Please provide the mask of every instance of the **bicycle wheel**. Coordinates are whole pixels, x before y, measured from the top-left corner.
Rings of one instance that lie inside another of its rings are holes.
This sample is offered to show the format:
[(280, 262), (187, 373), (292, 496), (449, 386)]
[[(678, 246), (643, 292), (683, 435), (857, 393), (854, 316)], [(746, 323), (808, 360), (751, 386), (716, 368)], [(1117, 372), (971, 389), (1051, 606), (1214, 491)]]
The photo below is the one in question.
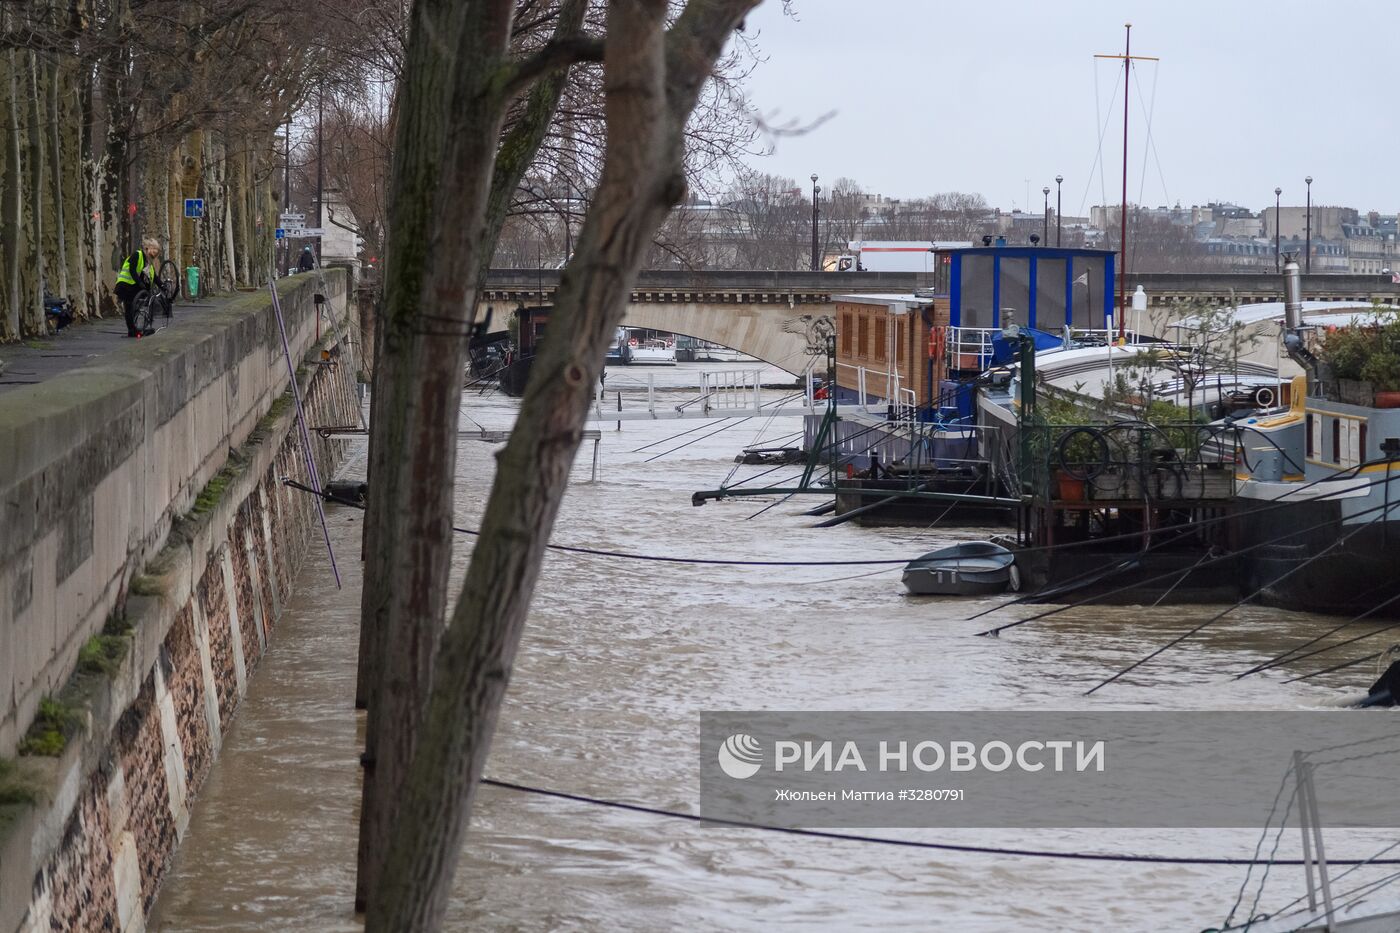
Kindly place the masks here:
[(162, 283), (161, 291), (168, 305), (172, 304), (181, 294), (181, 284), (178, 269), (172, 261), (167, 259), (161, 265), (159, 271), (159, 277)]
[(133, 303), (134, 311), (133, 318), (138, 334), (142, 336), (147, 336), (154, 333), (153, 308), (155, 297), (152, 292), (143, 290), (136, 295)]

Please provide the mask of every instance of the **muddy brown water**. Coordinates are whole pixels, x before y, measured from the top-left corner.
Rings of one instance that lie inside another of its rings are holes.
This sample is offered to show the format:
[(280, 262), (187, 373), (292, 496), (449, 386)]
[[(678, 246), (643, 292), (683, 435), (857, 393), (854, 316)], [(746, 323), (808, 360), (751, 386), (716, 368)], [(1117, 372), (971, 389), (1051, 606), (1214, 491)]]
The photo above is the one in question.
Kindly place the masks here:
[[(1087, 607), (1018, 628), (997, 639), (972, 637), (988, 621), (967, 618), (992, 601), (908, 599), (894, 570), (661, 565), (550, 553), (541, 579), (487, 771), (496, 778), (673, 809), (692, 809), (699, 797), (695, 755), (699, 711), (707, 709), (1292, 709), (1332, 705), (1370, 681), (1369, 664), (1313, 682), (1284, 685), (1284, 671), (1233, 682), (1230, 676), (1338, 621), (1256, 608), (1237, 611), (1201, 635), (1087, 699), (1082, 691), (1215, 611), (1219, 607)], [(516, 930), (1078, 930), (1202, 930), (1223, 920), (1244, 878), (1243, 869), (1095, 863), (902, 850), (708, 826), (483, 788), (454, 886), (448, 928)], [(346, 586), (337, 591), (317, 543), (206, 784), (152, 916), (150, 929), (173, 931), (356, 930), (352, 910), (361, 718), (353, 708), (358, 609), (360, 513), (334, 506), (327, 511)], [(698, 422), (604, 423), (601, 481), (588, 484), (592, 442), (584, 443), (554, 538), (555, 542), (660, 554), (763, 559), (903, 558), (986, 531), (855, 527), (816, 529), (799, 513), (819, 501), (789, 501), (750, 518), (772, 498), (690, 506), (691, 491), (717, 487), (741, 446), (798, 432), (801, 420), (749, 421), (649, 463), (646, 459), (708, 431), (634, 452)], [(904, 838), (1048, 849), (1248, 857), (1259, 833), (1241, 830), (909, 830), (880, 830)], [(471, 527), (483, 511), (496, 445), (461, 441), (457, 519)], [(496, 395), (466, 396), (462, 428), (509, 428), (518, 403)], [(1339, 831), (1328, 836), (1329, 855), (1366, 857), (1395, 840), (1394, 832)], [(1269, 911), (1304, 893), (1301, 868), (1272, 871), (1257, 910)], [(699, 365), (658, 371), (657, 384), (695, 386)], [(634, 368), (609, 372), (609, 389), (645, 381)], [(1299, 855), (1298, 835), (1290, 828), (1277, 849), (1281, 858)], [(1345, 879), (1349, 887), (1394, 870), (1367, 868)], [(363, 450), (345, 473), (363, 475)], [(463, 540), (456, 567), (463, 570), (471, 544)], [(765, 468), (741, 467), (736, 479)]]

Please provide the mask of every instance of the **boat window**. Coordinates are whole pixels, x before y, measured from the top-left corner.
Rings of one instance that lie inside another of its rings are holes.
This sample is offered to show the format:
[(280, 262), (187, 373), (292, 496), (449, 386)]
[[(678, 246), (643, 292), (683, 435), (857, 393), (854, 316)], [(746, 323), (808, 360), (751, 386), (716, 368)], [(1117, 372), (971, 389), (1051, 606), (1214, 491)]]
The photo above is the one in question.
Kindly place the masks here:
[(1037, 257), (1037, 275), (1035, 320), (1031, 325), (1041, 330), (1058, 335), (1067, 322), (1065, 303), (1066, 287), (1066, 262), (1061, 259), (1045, 259)]
[(1100, 329), (1105, 327), (1104, 316), (1105, 289), (1104, 285), (1105, 261), (1100, 256), (1087, 257), (1076, 257), (1073, 266), (1074, 281), (1072, 285), (1073, 298), (1072, 321), (1073, 327), (1081, 329)]
[(1316, 421), (1315, 416), (1311, 413), (1306, 414), (1306, 456), (1310, 458), (1315, 457), (1315, 441)]
[(887, 321), (883, 317), (875, 319), (875, 340), (873, 348), (873, 358), (877, 361), (885, 361), (887, 357), (887, 344), (888, 338)]
[(868, 340), (869, 330), (868, 326), (869, 322), (868, 316), (864, 313), (860, 313), (858, 317), (857, 334), (857, 349), (853, 355), (861, 359), (869, 358), (869, 345)]
[(1335, 463), (1340, 463), (1341, 457), (1341, 419), (1337, 418), (1332, 418), (1332, 450), (1331, 461)]
[(852, 351), (853, 337), (853, 315), (848, 311), (844, 311), (841, 316), (840, 323), (841, 355), (845, 357), (849, 357)]
[(999, 324), (1004, 327), (1008, 322), (1008, 313), (1018, 325), (1029, 326), (1030, 322), (1029, 310), (1030, 306), (1030, 257), (1002, 257), (1000, 264), (1000, 288), (998, 299)]
[(1357, 456), (1357, 462), (1364, 462), (1367, 458), (1367, 422), (1361, 421), (1359, 427), (1359, 436)]
[(960, 327), (993, 327), (993, 257), (989, 255), (977, 255), (969, 254), (961, 256), (961, 288), (957, 322)]
[(906, 328), (901, 326), (901, 318), (894, 318), (895, 340), (897, 351), (897, 364), (902, 367), (906, 363), (908, 356), (908, 344), (913, 328)]

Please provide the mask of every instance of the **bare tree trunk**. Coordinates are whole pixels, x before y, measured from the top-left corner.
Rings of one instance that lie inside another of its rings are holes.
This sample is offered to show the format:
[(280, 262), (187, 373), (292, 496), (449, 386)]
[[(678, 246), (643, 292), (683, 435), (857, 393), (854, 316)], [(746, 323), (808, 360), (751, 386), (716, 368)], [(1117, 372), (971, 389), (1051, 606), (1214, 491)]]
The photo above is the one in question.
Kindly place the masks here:
[[(550, 336), (540, 352), (510, 441), (504, 450), (466, 580), (436, 660), (425, 718), (415, 747), (378, 892), (370, 902), (367, 931), (432, 931), (440, 928), (475, 789), (481, 774), (544, 552), (565, 488), (592, 390), (637, 271), (657, 228), (684, 193), (684, 126), (726, 38), (758, 0), (692, 0), (667, 34), (667, 0), (613, 0), (610, 6), (605, 63), (607, 150), (602, 180), (570, 267), (565, 271), (551, 319)], [(431, 483), (451, 486), (450, 461)], [(458, 172), (482, 168), (448, 160)]]
[(20, 334), (20, 257), (23, 232), (21, 191), (24, 185), (21, 158), (20, 115), (20, 53), (12, 48), (6, 56), (7, 71), (6, 84), (7, 95), (5, 145), (5, 181), (3, 207), (3, 221), (0, 226), (3, 237), (6, 288), (4, 327), (0, 335), (7, 339), (16, 339)]
[(84, 73), (80, 67), (68, 62), (63, 68), (58, 112), (60, 116), (60, 149), (62, 164), (61, 189), (64, 193), (63, 232), (66, 253), (65, 262), (67, 270), (65, 293), (72, 301), (75, 314), (87, 316), (87, 277), (85, 273), (85, 243), (86, 219), (90, 211), (87, 187), (84, 183), (83, 141), (86, 116), (80, 91)]
[(44, 174), (44, 134), (40, 103), (39, 57), (32, 51), (29, 56), (27, 89), (28, 123), (26, 127), (29, 160), (28, 185), (28, 257), (20, 268), (21, 308), (20, 317), (21, 333), (29, 335), (42, 333), (44, 326), (42, 298), (43, 284), (47, 272), (45, 259), (43, 214), (45, 197)]
[[(530, 90), (522, 108), (523, 113), (503, 139), (498, 149), (484, 224), (479, 277), (485, 278), (512, 198), (546, 137), (567, 81), (568, 71), (562, 68), (537, 82)], [(361, 624), (356, 701), (357, 707), (368, 708), (373, 684), (378, 681), (382, 649), (378, 641), (381, 631), (377, 624)], [(587, 10), (587, 0), (564, 0), (560, 7), (554, 39), (559, 41), (578, 34)], [(367, 801), (361, 815), (373, 811), (373, 805)], [(394, 106), (396, 113), (403, 94), (395, 95)], [(367, 749), (374, 742), (371, 729), (367, 736)], [(391, 119), (395, 126), (403, 125), (396, 119)], [(367, 578), (366, 589), (374, 585)]]
[[(452, 481), (470, 296), (474, 295), (475, 249), (485, 209), (486, 183), (506, 101), (499, 94), (483, 93), (485, 82), (503, 66), (513, 0), (460, 4), (445, 0), (420, 0), (414, 6), (406, 66), (398, 94), (401, 101), (390, 204), (391, 244), (379, 316), (368, 477), (373, 489), (366, 518), (366, 552), (362, 598), (362, 656), (376, 661), (382, 671), (370, 680), (356, 906), (373, 912), (379, 893), (379, 873), (396, 814), (396, 805), (427, 690), (434, 650), (446, 611), (451, 551)], [(453, 247), (468, 253), (463, 275), (454, 281), (434, 272), (434, 264), (463, 268), (434, 235), (441, 204), (452, 204)], [(475, 147), (463, 156), (481, 176), (464, 181), (446, 151)], [(457, 95), (453, 83), (459, 74), (468, 91)], [(456, 144), (449, 147), (450, 127), (457, 127)]]
[(101, 143), (101, 154), (94, 163), (94, 183), (96, 187), (98, 218), (96, 263), (99, 313), (105, 316), (120, 312), (114, 293), (114, 279), (130, 242), (127, 211), (126, 158), (130, 147), (126, 125), (127, 111), (123, 98), (126, 84), (123, 75), (123, 58), (114, 53), (104, 58), (100, 66), (102, 97), (102, 135), (93, 137)]
[[(149, 145), (143, 146), (145, 156), (142, 160), (143, 193), (142, 206), (144, 217), (142, 228), (142, 237), (152, 237), (161, 243), (163, 253), (170, 241), (170, 206), (168, 186), (169, 176), (168, 142), (163, 136), (151, 139)], [(132, 251), (141, 245), (133, 243)]]
[(55, 256), (55, 267), (52, 271), (50, 289), (55, 295), (67, 297), (70, 293), (70, 277), (67, 235), (65, 225), (65, 211), (79, 192), (68, 192), (65, 177), (65, 156), (61, 129), (71, 125), (60, 117), (60, 95), (63, 82), (62, 72), (67, 68), (52, 63), (48, 69), (47, 103), (46, 116), (49, 127), (49, 142), (52, 177)]
[[(361, 633), (360, 678), (356, 702), (369, 707), (356, 905), (364, 909), (384, 859), (429, 682), (439, 631), (424, 619), (440, 619), (445, 612), (451, 543), (449, 531), (433, 566), (434, 605), (428, 618), (409, 620), (406, 601), (385, 605), (389, 594), (372, 592), (376, 578), (367, 572)], [(567, 80), (567, 65), (541, 70), (508, 134), (487, 142), (453, 140), (454, 150), (443, 157), (443, 165), (472, 167), (447, 173), (438, 203), (456, 203), (460, 198), (484, 215), (469, 225), (441, 214), (423, 220), (440, 224), (431, 241), (448, 249), (434, 253), (437, 261), (418, 307), (435, 307), (430, 299), (460, 292), (465, 300), (450, 314), (435, 314), (417, 324), (435, 334), (439, 354), (452, 345), (451, 375), (431, 391), (450, 392), (432, 405), (451, 404), (449, 438), (455, 433), (468, 327), (509, 203), (546, 136)], [(467, 127), (495, 122), (497, 131), (512, 97), (500, 75), (518, 73), (527, 63), (510, 63), (504, 46), (481, 49), (479, 44), (460, 53), (455, 61), (474, 61), (473, 70), (459, 71), (456, 82), (458, 101), (484, 100), (479, 117), (457, 104), (449, 113), (467, 118)], [(587, 0), (564, 0), (558, 12), (552, 42), (559, 45), (578, 37), (588, 7)], [(472, 44), (471, 31), (502, 29), (512, 3), (505, 3), (496, 11), (475, 12), (462, 42)], [(367, 541), (381, 541), (389, 533), (367, 522)], [(395, 101), (409, 100), (418, 119), (425, 101), (401, 93)], [(416, 627), (407, 642), (398, 634), (406, 624)], [(450, 510), (452, 473), (448, 470), (445, 491)], [(375, 411), (382, 412), (378, 378), (376, 374)], [(377, 360), (396, 357), (382, 345)], [(383, 607), (380, 616), (368, 614), (371, 604)], [(371, 415), (375, 418), (402, 421), (395, 415)], [(486, 190), (476, 191), (484, 178), (491, 181)], [(569, 54), (590, 57), (588, 52), (576, 48)], [(392, 242), (403, 242), (396, 226)], [(393, 205), (403, 203), (396, 188)], [(372, 450), (371, 474), (377, 469)], [(423, 56), (443, 54), (436, 48)]]

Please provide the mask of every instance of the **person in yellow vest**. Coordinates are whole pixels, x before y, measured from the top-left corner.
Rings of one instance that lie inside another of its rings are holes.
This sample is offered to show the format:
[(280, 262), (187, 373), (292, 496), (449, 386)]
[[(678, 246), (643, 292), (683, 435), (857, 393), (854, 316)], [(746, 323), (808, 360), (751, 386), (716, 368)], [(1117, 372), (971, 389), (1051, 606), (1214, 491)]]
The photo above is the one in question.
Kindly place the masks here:
[(162, 283), (158, 274), (158, 262), (160, 254), (160, 244), (155, 238), (147, 237), (142, 239), (142, 248), (126, 258), (116, 279), (115, 293), (122, 303), (129, 337), (135, 338), (141, 336), (136, 327), (134, 317), (134, 299), (140, 291), (160, 287)]

